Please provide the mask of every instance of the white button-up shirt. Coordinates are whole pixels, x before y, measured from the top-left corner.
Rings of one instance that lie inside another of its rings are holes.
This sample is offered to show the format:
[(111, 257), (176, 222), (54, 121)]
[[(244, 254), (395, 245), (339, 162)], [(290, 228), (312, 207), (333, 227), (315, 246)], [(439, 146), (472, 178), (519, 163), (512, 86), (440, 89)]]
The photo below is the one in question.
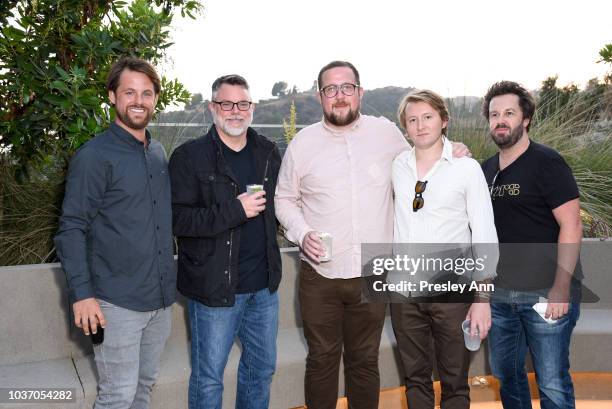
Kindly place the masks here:
[[(452, 144), (445, 138), (441, 157), (420, 181), (427, 181), (426, 189), (422, 194), (424, 206), (414, 213), (412, 204), (415, 197), (415, 186), (418, 181), (415, 148), (403, 152), (394, 160), (392, 168), (392, 181), (395, 194), (395, 206), (394, 243), (456, 243), (460, 244), (481, 243), (495, 244), (498, 242), (489, 190), (481, 167), (477, 161), (468, 157), (456, 158), (452, 157)], [(497, 245), (480, 246), (481, 251), (487, 251), (488, 266), (496, 267), (498, 256)], [(486, 273), (490, 276), (495, 274), (494, 270)]]

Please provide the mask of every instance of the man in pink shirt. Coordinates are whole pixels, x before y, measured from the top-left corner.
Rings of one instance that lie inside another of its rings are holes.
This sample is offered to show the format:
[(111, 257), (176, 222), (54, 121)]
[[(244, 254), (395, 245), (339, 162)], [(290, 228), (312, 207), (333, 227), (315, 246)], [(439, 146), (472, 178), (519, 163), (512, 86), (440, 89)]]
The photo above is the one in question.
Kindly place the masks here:
[[(352, 408), (377, 408), (379, 389), (378, 353), (386, 305), (361, 302), (361, 243), (391, 243), (393, 236), (393, 193), (391, 181), (391, 163), (398, 154), (410, 146), (394, 123), (389, 120), (360, 114), (360, 104), (363, 93), (356, 68), (350, 62), (334, 61), (322, 68), (318, 76), (319, 96), (324, 116), (323, 120), (300, 131), (288, 147), (281, 166), (275, 198), (276, 215), (285, 228), (287, 237), (301, 246), (302, 260), (299, 283), (299, 296), (304, 332), (309, 350), (306, 364), (305, 391), (306, 404), (312, 409), (335, 408), (338, 397), (338, 375), (340, 359), (344, 346), (345, 390)], [(319, 262), (324, 252), (317, 232), (328, 232), (332, 237), (331, 261)]]
[[(305, 401), (310, 409), (335, 409), (338, 396), (338, 375), (340, 359), (344, 347), (345, 391), (351, 408), (377, 409), (380, 386), (378, 364), (378, 354), (385, 313), (386, 304), (362, 302), (361, 243), (391, 243), (393, 239), (393, 192), (391, 180), (391, 164), (399, 153), (409, 148), (407, 141), (394, 123), (385, 118), (360, 114), (360, 104), (363, 94), (357, 69), (349, 62), (333, 61), (322, 68), (318, 75), (319, 97), (323, 112), (323, 120), (300, 130), (287, 149), (280, 170), (275, 198), (276, 216), (286, 229), (286, 238), (300, 245), (302, 261), (299, 282), (299, 297), (304, 333), (308, 346), (305, 381)], [(331, 261), (321, 261), (324, 250), (318, 235), (322, 231), (332, 236)], [(464, 155), (467, 151), (464, 145), (458, 143), (453, 152)]]

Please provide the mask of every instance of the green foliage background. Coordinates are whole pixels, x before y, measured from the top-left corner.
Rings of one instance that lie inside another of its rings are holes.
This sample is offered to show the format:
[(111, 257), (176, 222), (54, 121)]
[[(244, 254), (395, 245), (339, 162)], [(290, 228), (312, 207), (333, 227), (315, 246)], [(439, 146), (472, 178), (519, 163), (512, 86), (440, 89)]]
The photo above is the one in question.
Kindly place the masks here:
[[(0, 265), (39, 263), (55, 260), (52, 240), (60, 211), (67, 162), (78, 147), (107, 126), (115, 114), (106, 101), (105, 79), (110, 66), (119, 56), (127, 54), (142, 57), (157, 65), (165, 59), (165, 49), (171, 46), (169, 27), (175, 12), (194, 17), (203, 10), (199, 2), (182, 0), (135, 0), (129, 4), (122, 1), (23, 0), (0, 2)], [(612, 225), (612, 45), (606, 45), (600, 52), (600, 62), (609, 65), (611, 69), (602, 80), (592, 79), (583, 90), (573, 85), (558, 87), (556, 77), (547, 78), (536, 93), (540, 105), (529, 136), (560, 151), (572, 168), (580, 188), (585, 236), (609, 238)], [(320, 121), (322, 113), (315, 93), (294, 90), (288, 96), (258, 102), (254, 122), (264, 124), (280, 124), (287, 121), (287, 129), (264, 128), (260, 131), (278, 142), (282, 152), (289, 134), (295, 133), (296, 123), (307, 124)], [(483, 160), (496, 152), (496, 148), (487, 136), (487, 125), (480, 115), (481, 98), (460, 97), (447, 100), (451, 114), (448, 137), (468, 145), (476, 159)], [(201, 94), (191, 97), (180, 82), (163, 77), (158, 112), (176, 102), (187, 102), (186, 111), (158, 113), (158, 122), (212, 122)], [(387, 87), (366, 92), (361, 106), (364, 114), (383, 116), (395, 121), (398, 101), (410, 88)], [(156, 138), (160, 139), (169, 152), (180, 143), (202, 134), (204, 129), (197, 127), (179, 128), (151, 128)]]
[[(170, 25), (176, 12), (194, 18), (204, 10), (197, 0), (135, 0), (131, 2), (91, 0), (8, 0), (0, 3), (0, 265), (44, 262), (53, 258), (51, 238), (56, 229), (63, 193), (63, 182), (68, 160), (79, 146), (104, 129), (114, 117), (113, 109), (109, 106), (105, 82), (110, 67), (120, 56), (129, 55), (144, 58), (156, 65), (164, 61), (166, 49), (170, 46)], [(157, 108), (161, 110), (174, 103), (190, 101), (190, 94), (178, 80), (162, 77), (162, 89)]]
[[(112, 115), (107, 105), (101, 104), (108, 99), (104, 84), (110, 66), (121, 55), (139, 56), (156, 64), (162, 61), (166, 49), (171, 45), (169, 27), (173, 17), (172, 11), (177, 9), (192, 16), (202, 8), (197, 1), (154, 1), (136, 0), (129, 4), (123, 1), (38, 0), (34, 1), (4, 1), (0, 7), (0, 116), (0, 143), (11, 146), (11, 155), (21, 166), (21, 171), (27, 171), (29, 165), (35, 164), (47, 155), (58, 151), (70, 154), (83, 143), (106, 127)], [(187, 102), (190, 96), (180, 82), (164, 78), (158, 109), (163, 110), (166, 106), (175, 102)]]

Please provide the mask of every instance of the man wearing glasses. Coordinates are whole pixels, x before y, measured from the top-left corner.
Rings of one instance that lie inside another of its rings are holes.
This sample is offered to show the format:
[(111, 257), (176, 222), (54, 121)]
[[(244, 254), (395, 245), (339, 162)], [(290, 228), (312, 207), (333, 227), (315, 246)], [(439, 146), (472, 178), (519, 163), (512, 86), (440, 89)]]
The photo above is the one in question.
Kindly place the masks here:
[[(299, 297), (304, 333), (308, 346), (305, 380), (305, 396), (307, 407), (314, 409), (335, 408), (338, 396), (338, 376), (340, 360), (344, 348), (345, 390), (351, 408), (377, 408), (380, 385), (378, 365), (378, 353), (386, 305), (362, 302), (361, 243), (391, 243), (393, 236), (393, 196), (391, 182), (391, 166), (393, 159), (410, 146), (395, 124), (389, 120), (360, 114), (360, 105), (363, 94), (357, 69), (350, 62), (334, 61), (321, 68), (318, 76), (319, 98), (323, 112), (323, 120), (300, 131), (288, 147), (281, 166), (275, 200), (278, 220), (285, 226), (288, 239), (300, 245), (302, 261), (299, 282)], [(331, 261), (321, 261), (324, 250), (318, 233), (330, 233), (332, 240)]]
[(178, 290), (187, 297), (191, 332), (191, 373), (188, 398), (190, 409), (222, 408), (223, 375), (230, 351), (236, 337), (240, 340), (242, 351), (238, 372), (236, 408), (268, 408), (270, 387), (276, 363), (276, 341), (278, 322), (278, 288), (281, 277), (281, 259), (276, 237), (277, 228), (273, 201), (266, 201), (266, 197), (273, 197), (281, 159), (277, 147), (250, 127), (253, 117), (254, 105), (251, 101), (247, 81), (239, 75), (227, 75), (216, 79), (212, 86), (212, 101), (208, 104), (215, 124), (205, 136), (184, 144), (175, 150), (170, 161), (170, 174), (172, 185), (173, 229), (178, 239)]
[(496, 228), (501, 245), (497, 279), (491, 301), (492, 326), (489, 335), (490, 361), (493, 374), (500, 380), (500, 395), (505, 409), (531, 408), (529, 385), (525, 369), (525, 353), (530, 350), (537, 380), (542, 409), (575, 408), (573, 384), (569, 372), (569, 348), (571, 335), (579, 315), (580, 286), (578, 281), (580, 273), (578, 256), (582, 233), (578, 187), (569, 167), (561, 156), (552, 149), (529, 139), (528, 133), (535, 110), (535, 103), (531, 94), (516, 82), (503, 81), (492, 85), (484, 99), (483, 114), (489, 123), (491, 137), (499, 149), (498, 153), (483, 163), (483, 169), (490, 187)]

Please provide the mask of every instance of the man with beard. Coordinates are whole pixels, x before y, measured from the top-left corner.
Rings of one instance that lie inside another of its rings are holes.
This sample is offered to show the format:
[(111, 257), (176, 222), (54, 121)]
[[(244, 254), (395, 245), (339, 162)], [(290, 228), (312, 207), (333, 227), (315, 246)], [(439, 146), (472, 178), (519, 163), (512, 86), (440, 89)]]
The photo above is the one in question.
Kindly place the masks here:
[(149, 408), (150, 393), (159, 371), (160, 357), (171, 328), (171, 306), (175, 300), (176, 275), (174, 271), (170, 191), (166, 154), (161, 144), (153, 139), (145, 128), (152, 117), (160, 91), (160, 80), (154, 68), (146, 61), (129, 57), (120, 60), (112, 66), (107, 81), (109, 99), (115, 110), (115, 120), (106, 131), (95, 137), (80, 148), (71, 161), (66, 183), (66, 192), (55, 242), (58, 256), (66, 273), (76, 325), (87, 334), (103, 335), (103, 341), (92, 337), (99, 381), (98, 394), (93, 408)]
[[(323, 120), (300, 131), (289, 145), (282, 162), (275, 199), (278, 220), (285, 226), (287, 238), (300, 245), (302, 261), (299, 282), (299, 297), (304, 333), (308, 346), (305, 380), (305, 396), (307, 407), (314, 409), (335, 408), (338, 395), (338, 375), (340, 359), (344, 348), (345, 390), (351, 408), (378, 408), (379, 388), (378, 354), (386, 304), (362, 302), (361, 243), (391, 243), (393, 238), (393, 193), (391, 181), (391, 165), (395, 157), (410, 146), (395, 124), (387, 119), (360, 114), (360, 102), (364, 93), (357, 70), (350, 62), (334, 61), (321, 68), (318, 76), (319, 98), (323, 112)], [(331, 261), (320, 262), (320, 258), (324, 253), (318, 232), (330, 233), (333, 239)], [(454, 151), (465, 154), (465, 147), (460, 144)]]
[[(243, 347), (238, 370), (236, 408), (264, 409), (269, 406), (270, 386), (276, 363), (276, 341), (278, 322), (278, 288), (281, 277), (281, 259), (276, 237), (277, 226), (273, 201), (266, 202), (266, 197), (273, 197), (281, 159), (277, 147), (250, 127), (253, 117), (254, 105), (251, 100), (247, 81), (237, 74), (219, 77), (212, 85), (212, 96), (209, 108), (215, 123), (207, 134), (176, 149), (170, 160), (170, 173), (172, 184), (173, 228), (178, 240), (178, 290), (187, 297), (191, 332), (191, 375), (189, 383), (189, 409), (222, 409), (223, 374), (233, 342), (237, 337)], [(247, 192), (247, 185), (259, 185), (262, 189), (255, 193)]]
[[(504, 409), (531, 408), (531, 400), (525, 366), (526, 350), (530, 350), (543, 409), (575, 408), (575, 400), (572, 381), (569, 372), (569, 348), (571, 335), (579, 315), (580, 276), (578, 256), (582, 233), (578, 187), (569, 167), (560, 155), (552, 149), (529, 139), (528, 133), (535, 110), (534, 98), (516, 82), (503, 81), (492, 85), (484, 99), (483, 115), (489, 122), (491, 137), (501, 151), (482, 164), (490, 188), (496, 227), (501, 246), (496, 289), (491, 302), (492, 326), (489, 334), (490, 362), (493, 373), (500, 381), (500, 393)], [(535, 310), (541, 306), (541, 315)]]

